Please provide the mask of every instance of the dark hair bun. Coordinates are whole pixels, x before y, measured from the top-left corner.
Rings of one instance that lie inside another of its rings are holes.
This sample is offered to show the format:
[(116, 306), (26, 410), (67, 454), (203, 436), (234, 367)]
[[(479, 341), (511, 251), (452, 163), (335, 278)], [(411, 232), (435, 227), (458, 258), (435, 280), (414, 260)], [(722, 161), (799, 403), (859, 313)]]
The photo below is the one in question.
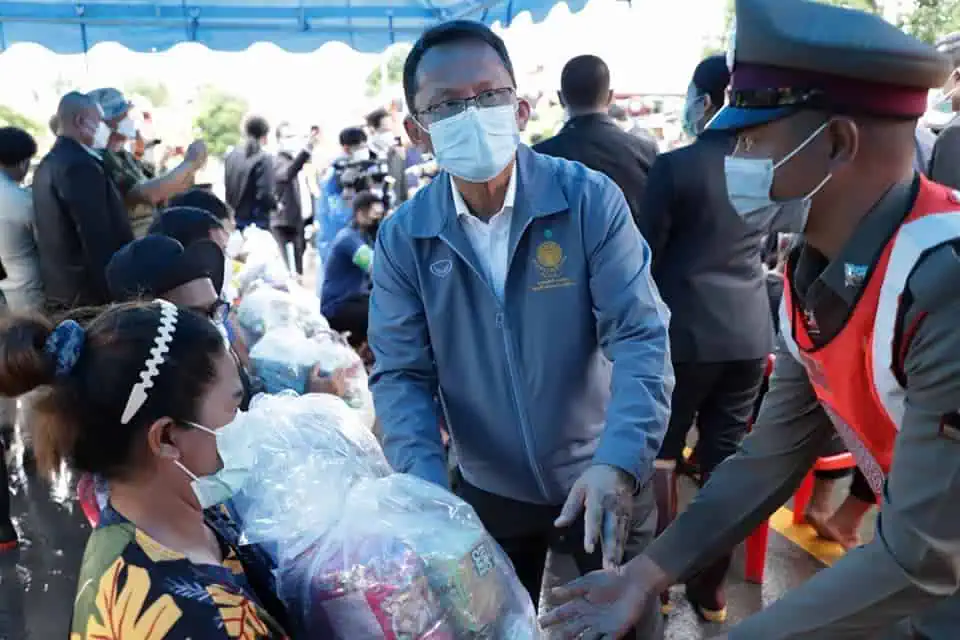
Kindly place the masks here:
[(55, 366), (54, 359), (45, 352), (45, 345), (54, 328), (50, 321), (39, 316), (29, 316), (11, 315), (0, 321), (0, 394), (10, 397), (17, 397), (38, 387), (53, 384)]

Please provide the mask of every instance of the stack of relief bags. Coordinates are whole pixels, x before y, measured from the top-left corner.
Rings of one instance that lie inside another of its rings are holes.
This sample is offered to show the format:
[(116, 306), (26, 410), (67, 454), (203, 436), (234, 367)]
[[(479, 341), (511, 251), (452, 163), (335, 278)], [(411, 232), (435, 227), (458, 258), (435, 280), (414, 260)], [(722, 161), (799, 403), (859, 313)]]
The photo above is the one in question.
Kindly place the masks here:
[(244, 478), (236, 500), (247, 542), (264, 544), (275, 555), (278, 589), (294, 620), (292, 632), (295, 638), (334, 638), (346, 640), (452, 640), (456, 639), (523, 640), (539, 637), (533, 606), (504, 553), (488, 535), (469, 506), (444, 489), (406, 474), (393, 474), (375, 438), (343, 401), (331, 395), (259, 395), (250, 410), (217, 436), (227, 472)]

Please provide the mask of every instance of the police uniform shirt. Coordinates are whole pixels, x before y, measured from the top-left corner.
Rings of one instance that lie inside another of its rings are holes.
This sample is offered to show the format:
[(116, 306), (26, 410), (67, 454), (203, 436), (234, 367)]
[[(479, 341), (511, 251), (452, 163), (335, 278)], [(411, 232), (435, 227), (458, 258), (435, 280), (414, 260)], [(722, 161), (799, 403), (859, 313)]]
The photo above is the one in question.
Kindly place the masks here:
[(859, 225), (836, 259), (832, 263), (816, 249), (802, 242), (791, 252), (787, 267), (798, 312), (798, 320), (803, 322), (814, 345), (818, 347), (826, 344), (840, 333), (849, 318), (872, 271), (871, 267), (880, 257), (886, 245), (896, 232), (916, 196), (920, 181), (915, 179), (892, 187)]

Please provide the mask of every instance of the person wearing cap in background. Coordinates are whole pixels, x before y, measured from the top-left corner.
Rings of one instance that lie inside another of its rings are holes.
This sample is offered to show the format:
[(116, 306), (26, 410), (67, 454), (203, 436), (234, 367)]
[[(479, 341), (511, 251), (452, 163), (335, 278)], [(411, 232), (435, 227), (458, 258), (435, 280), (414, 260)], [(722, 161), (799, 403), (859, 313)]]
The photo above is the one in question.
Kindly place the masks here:
[(132, 105), (119, 90), (112, 88), (102, 88), (90, 92), (89, 96), (99, 104), (103, 111), (103, 118), (110, 130), (110, 135), (102, 155), (104, 169), (122, 196), (128, 209), (135, 237), (142, 237), (151, 223), (155, 207), (174, 195), (192, 187), (196, 173), (205, 165), (207, 157), (206, 145), (201, 141), (195, 141), (187, 149), (184, 160), (177, 168), (162, 176), (156, 177), (125, 146), (135, 140), (137, 133), (137, 126), (131, 114)]
[(960, 116), (956, 115), (960, 110), (960, 32), (947, 35), (936, 42), (937, 50), (950, 59), (952, 71), (942, 87), (934, 108), (949, 104), (954, 116), (939, 133), (934, 144), (930, 160), (928, 174), (931, 180), (960, 190)]
[(221, 221), (205, 210), (198, 208), (186, 206), (173, 206), (165, 209), (156, 217), (148, 229), (148, 235), (162, 235), (173, 238), (186, 247), (198, 241), (207, 240), (214, 242), (224, 252), (229, 239), (229, 234)]
[(565, 64), (561, 76), (560, 100), (570, 117), (564, 126), (555, 136), (535, 145), (534, 150), (540, 153), (579, 162), (610, 177), (623, 192), (635, 223), (639, 225), (642, 214), (640, 201), (647, 183), (647, 175), (658, 153), (655, 141), (628, 134), (606, 114), (614, 96), (611, 86), (610, 72), (605, 62), (595, 55), (576, 56)]
[[(653, 251), (653, 277), (671, 313), (671, 352), (676, 378), (669, 428), (658, 456), (655, 480), (660, 531), (676, 516), (676, 470), (685, 471), (684, 450), (691, 427), (696, 425), (698, 436), (696, 447), (700, 483), (705, 482), (715, 468), (735, 451), (746, 432), (773, 343), (773, 329), (761, 256), (767, 226), (756, 221), (743, 223), (728, 198), (723, 169), (725, 157), (734, 150), (736, 134), (726, 131), (705, 131), (706, 125), (723, 105), (730, 76), (724, 55), (704, 59), (696, 68), (688, 90), (684, 114), (684, 129), (697, 138), (692, 144), (660, 155), (652, 166), (641, 205), (640, 229)], [(686, 583), (686, 597), (700, 616), (719, 623), (727, 617), (723, 585), (731, 558), (728, 553)]]
[(745, 223), (803, 234), (787, 263), (779, 349), (775, 370), (756, 425), (738, 453), (723, 463), (687, 510), (636, 560), (615, 571), (597, 572), (550, 595), (559, 606), (543, 620), (565, 637), (614, 637), (635, 618), (637, 607), (670, 584), (689, 576), (745, 537), (792, 495), (835, 430), (841, 434), (881, 502), (879, 522), (872, 542), (852, 550), (834, 564), (729, 631), (729, 639), (774, 640), (785, 638), (917, 638), (953, 640), (960, 629), (960, 456), (960, 292), (960, 195), (913, 172), (915, 125), (926, 109), (928, 88), (942, 86), (952, 67), (944, 56), (875, 15), (802, 0), (737, 0), (731, 103), (715, 117), (710, 128), (739, 132), (738, 146), (724, 164), (729, 196)]

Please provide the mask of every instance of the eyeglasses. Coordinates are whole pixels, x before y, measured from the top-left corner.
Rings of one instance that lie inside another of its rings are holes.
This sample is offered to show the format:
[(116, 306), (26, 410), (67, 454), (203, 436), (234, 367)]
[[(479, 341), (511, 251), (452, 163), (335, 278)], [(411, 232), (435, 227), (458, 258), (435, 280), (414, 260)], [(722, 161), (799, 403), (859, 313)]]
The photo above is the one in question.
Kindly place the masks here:
[(232, 306), (227, 302), (223, 300), (218, 300), (207, 308), (195, 308), (194, 310), (206, 316), (213, 321), (221, 324), (225, 323), (229, 315)]
[(428, 107), (417, 112), (423, 124), (427, 125), (456, 116), (464, 112), (472, 104), (480, 108), (489, 108), (505, 106), (512, 104), (515, 98), (515, 89), (507, 87), (485, 91), (469, 98), (448, 100)]

